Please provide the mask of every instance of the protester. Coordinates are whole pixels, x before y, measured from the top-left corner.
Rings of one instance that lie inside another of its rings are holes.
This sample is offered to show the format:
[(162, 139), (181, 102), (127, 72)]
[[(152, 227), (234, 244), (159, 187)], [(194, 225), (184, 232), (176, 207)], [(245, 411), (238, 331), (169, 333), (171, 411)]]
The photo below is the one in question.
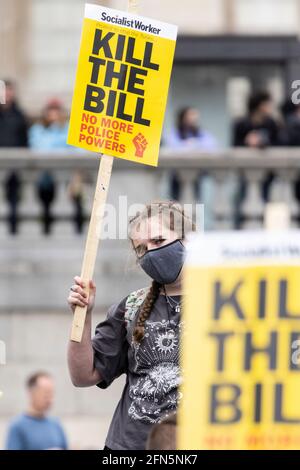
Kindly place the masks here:
[(300, 146), (300, 104), (296, 105), (289, 101), (285, 103), (282, 107), (282, 113), (284, 117), (284, 121), (283, 140), (284, 145), (289, 146)]
[(187, 107), (184, 108), (178, 113), (176, 129), (165, 136), (164, 145), (172, 149), (196, 149), (208, 151), (212, 151), (216, 149), (217, 145), (216, 141), (212, 134), (202, 128), (200, 120), (200, 112), (195, 108)]
[(267, 92), (256, 92), (249, 98), (248, 105), (248, 114), (246, 117), (239, 119), (234, 123), (233, 132), (233, 146), (245, 146), (255, 148), (264, 148), (270, 146), (275, 146), (279, 144), (280, 127), (273, 117), (273, 105), (271, 95)]
[(0, 105), (0, 147), (28, 147), (28, 137), (27, 133), (28, 127), (26, 118), (19, 106), (17, 101), (15, 84), (9, 80), (5, 80), (5, 103)]
[[(31, 149), (48, 150), (53, 151), (63, 149), (68, 147), (67, 143), (68, 125), (65, 111), (61, 102), (57, 99), (53, 99), (48, 102), (43, 111), (41, 120), (33, 125), (29, 131), (29, 141)], [(39, 177), (37, 183), (37, 194), (42, 207), (42, 213), (43, 233), (47, 235), (51, 233), (53, 218), (51, 211), (52, 204), (55, 198), (56, 186), (54, 179), (50, 171), (42, 173)]]
[(152, 203), (130, 221), (129, 228), (129, 235), (138, 264), (153, 279), (150, 288), (140, 289), (128, 295), (124, 299), (110, 307), (106, 319), (97, 326), (95, 335), (91, 341), (91, 319), (95, 301), (96, 285), (89, 280), (89, 297), (84, 290), (85, 286), (81, 277), (75, 276), (75, 283), (71, 288), (68, 300), (73, 312), (78, 304), (82, 307), (87, 306), (87, 315), (81, 343), (69, 341), (68, 360), (70, 373), (73, 385), (83, 387), (96, 385), (104, 390), (119, 376), (125, 373), (128, 379), (111, 423), (106, 441), (106, 448), (115, 450), (130, 449), (134, 450), (145, 449), (147, 437), (152, 426), (176, 410), (179, 397), (178, 387), (180, 383), (179, 350), (179, 341), (182, 324), (181, 318), (182, 296), (182, 269), (185, 257), (185, 235), (194, 229), (192, 222), (185, 214), (178, 203), (168, 201)]
[(47, 415), (52, 405), (54, 397), (54, 385), (53, 378), (46, 372), (40, 372), (33, 373), (27, 380), (26, 385), (28, 393), (28, 404), (27, 411), (14, 419), (9, 426), (6, 442), (6, 450), (34, 450), (67, 449), (67, 443), (64, 431), (58, 420)]
[[(255, 149), (264, 149), (271, 146), (281, 145), (281, 129), (279, 124), (273, 117), (273, 104), (271, 95), (265, 91), (261, 91), (251, 95), (248, 101), (248, 115), (236, 121), (233, 126), (233, 146), (249, 147)], [(239, 229), (242, 223), (241, 204), (245, 197), (247, 189), (247, 185), (245, 179), (241, 177), (238, 188), (236, 192), (235, 211), (235, 227)], [(262, 184), (261, 191), (263, 200), (268, 202), (269, 196), (269, 192), (274, 176), (271, 171), (266, 176)]]
[[(20, 108), (17, 101), (15, 84), (9, 80), (5, 80), (5, 87), (4, 104), (0, 104), (0, 147), (27, 147), (28, 143), (28, 129), (27, 120), (24, 114)], [(8, 174), (4, 182), (6, 200), (9, 207), (8, 216), (9, 232), (14, 235), (18, 233), (18, 224), (19, 220), (18, 213), (18, 205), (20, 201), (21, 183), (21, 179), (19, 173), (15, 171), (8, 172)]]
[[(72, 148), (67, 144), (68, 128), (68, 123), (65, 111), (61, 102), (57, 99), (53, 99), (48, 102), (43, 112), (41, 121), (34, 124), (29, 131), (29, 140), (31, 148), (42, 150), (59, 150)], [(42, 206), (42, 212), (43, 230), (44, 234), (50, 234), (53, 220), (51, 209), (52, 204), (55, 198), (56, 190), (56, 186), (53, 175), (48, 171), (41, 174), (37, 183), (37, 193)], [(78, 191), (80, 186), (79, 181), (81, 175), (75, 172), (69, 186), (69, 192), (74, 208), (74, 223), (76, 232), (81, 233), (83, 229), (84, 217), (82, 203), (82, 195)]]
[[(300, 104), (294, 104), (289, 96), (283, 104), (281, 108), (282, 115), (284, 120), (284, 127), (282, 133), (282, 137), (283, 145), (293, 147), (300, 146)], [(300, 179), (298, 176), (295, 182), (295, 187), (294, 192), (299, 205), (300, 203)], [(300, 217), (298, 215), (298, 222), (300, 221)]]
[(68, 122), (62, 103), (58, 99), (53, 99), (48, 102), (43, 111), (41, 120), (32, 125), (29, 131), (29, 143), (31, 148), (43, 150), (62, 149), (67, 148)]
[(84, 184), (82, 174), (83, 173), (78, 170), (73, 173), (70, 183), (68, 187), (68, 193), (73, 204), (74, 208), (74, 221), (76, 232), (80, 234), (83, 230), (85, 217), (84, 215), (83, 202)]
[(177, 450), (176, 438), (177, 416), (175, 412), (168, 417), (164, 419), (159, 423), (155, 424), (152, 428), (149, 434), (146, 445), (146, 450)]

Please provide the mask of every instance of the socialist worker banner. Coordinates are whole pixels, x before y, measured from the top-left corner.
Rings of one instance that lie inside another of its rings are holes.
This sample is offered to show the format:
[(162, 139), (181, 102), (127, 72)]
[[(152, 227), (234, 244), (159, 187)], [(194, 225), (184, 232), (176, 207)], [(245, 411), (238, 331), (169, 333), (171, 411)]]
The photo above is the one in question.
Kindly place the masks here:
[(180, 405), (179, 449), (300, 449), (300, 238), (298, 232), (276, 233), (233, 233), (209, 234), (197, 237), (189, 244), (184, 281), (184, 290), (187, 299), (184, 310), (184, 321), (185, 327), (182, 343), (183, 396)]
[(85, 13), (69, 129), (68, 143), (75, 146), (144, 164), (157, 166), (159, 149), (177, 33), (178, 27), (125, 12), (114, 10), (91, 4), (86, 4)]

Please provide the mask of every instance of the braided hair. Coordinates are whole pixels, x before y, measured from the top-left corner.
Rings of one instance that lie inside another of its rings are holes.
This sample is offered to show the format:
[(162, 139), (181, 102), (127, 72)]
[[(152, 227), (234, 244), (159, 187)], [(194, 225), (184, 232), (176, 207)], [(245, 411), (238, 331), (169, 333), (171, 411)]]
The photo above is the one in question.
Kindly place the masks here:
[[(174, 201), (157, 201), (147, 205), (143, 211), (136, 214), (129, 222), (129, 236), (133, 244), (131, 233), (132, 229), (142, 222), (142, 220), (149, 219), (156, 215), (169, 215), (165, 222), (169, 227), (169, 229), (178, 233), (179, 238), (183, 239), (188, 231), (195, 231), (195, 226), (191, 219), (184, 214), (184, 210), (178, 202)], [(156, 281), (154, 279), (143, 303), (140, 308), (133, 333), (133, 340), (137, 343), (141, 342), (145, 333), (145, 323), (151, 313), (153, 307), (159, 295), (162, 285)]]
[(145, 322), (149, 317), (151, 313), (153, 307), (158, 297), (160, 290), (161, 285), (157, 281), (153, 280), (148, 293), (140, 309), (135, 327), (133, 333), (133, 338), (135, 342), (140, 343), (144, 337), (145, 329)]

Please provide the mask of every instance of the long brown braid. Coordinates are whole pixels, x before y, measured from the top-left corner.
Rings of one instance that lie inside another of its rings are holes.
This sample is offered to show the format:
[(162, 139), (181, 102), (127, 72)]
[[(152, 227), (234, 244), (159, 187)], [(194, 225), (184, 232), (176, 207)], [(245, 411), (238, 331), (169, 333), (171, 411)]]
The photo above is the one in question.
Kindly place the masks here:
[(158, 297), (160, 290), (161, 285), (157, 281), (153, 280), (151, 286), (147, 295), (140, 309), (136, 324), (133, 333), (133, 338), (135, 342), (140, 343), (144, 337), (145, 329), (145, 322), (149, 317), (151, 313), (153, 305), (154, 305)]
[[(179, 238), (183, 239), (188, 231), (195, 231), (195, 226), (191, 219), (185, 215), (182, 207), (177, 201), (156, 201), (144, 207), (146, 208), (130, 220), (129, 225), (129, 229), (130, 231), (129, 236), (133, 244), (131, 233), (133, 228), (140, 224), (142, 220), (149, 219), (155, 215), (162, 214), (167, 208), (168, 212), (168, 219), (167, 223), (169, 226), (170, 230), (175, 231), (179, 234)], [(145, 323), (151, 313), (153, 307), (159, 295), (162, 286), (157, 281), (153, 280), (145, 299), (139, 311), (135, 327), (133, 333), (133, 338), (136, 343), (140, 343), (144, 337), (145, 331)], [(179, 223), (176, 224), (176, 217), (178, 222), (178, 215), (179, 217)]]

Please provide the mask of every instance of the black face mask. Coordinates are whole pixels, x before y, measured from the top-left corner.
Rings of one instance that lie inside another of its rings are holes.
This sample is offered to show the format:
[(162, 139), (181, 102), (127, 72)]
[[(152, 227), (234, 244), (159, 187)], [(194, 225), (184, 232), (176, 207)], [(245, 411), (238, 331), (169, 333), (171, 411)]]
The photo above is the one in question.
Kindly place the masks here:
[(180, 240), (175, 240), (175, 241), (158, 248), (150, 250), (143, 255), (139, 260), (139, 262), (143, 270), (154, 280), (161, 284), (171, 284), (177, 279), (182, 269), (185, 259), (186, 251), (184, 246)]

